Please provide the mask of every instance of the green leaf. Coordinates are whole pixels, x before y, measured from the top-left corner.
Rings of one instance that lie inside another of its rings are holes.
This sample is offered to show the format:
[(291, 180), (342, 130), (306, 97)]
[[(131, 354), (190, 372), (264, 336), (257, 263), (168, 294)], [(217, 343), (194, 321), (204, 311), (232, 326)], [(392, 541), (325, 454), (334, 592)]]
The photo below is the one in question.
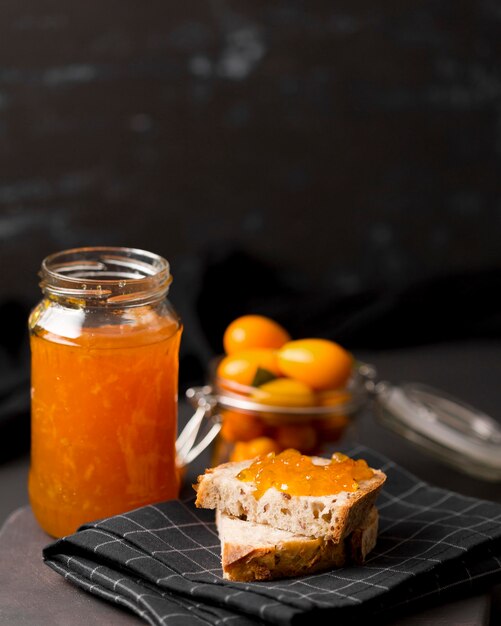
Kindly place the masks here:
[(266, 369), (258, 367), (257, 371), (251, 384), (251, 386), (258, 387), (270, 381), (275, 379), (277, 377), (273, 373)]

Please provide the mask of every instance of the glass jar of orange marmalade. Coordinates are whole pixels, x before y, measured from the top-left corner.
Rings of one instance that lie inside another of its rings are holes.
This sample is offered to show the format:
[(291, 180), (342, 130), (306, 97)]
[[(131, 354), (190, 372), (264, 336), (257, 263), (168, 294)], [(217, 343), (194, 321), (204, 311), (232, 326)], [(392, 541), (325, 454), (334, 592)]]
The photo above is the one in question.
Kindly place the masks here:
[(177, 429), (178, 352), (182, 327), (179, 319), (166, 298), (172, 279), (168, 262), (160, 256), (138, 249), (102, 247), (74, 249), (53, 254), (43, 261), (40, 276), (44, 298), (32, 312), (29, 322), (32, 360), (32, 442), (29, 493), (34, 514), (44, 530), (55, 537), (66, 535), (85, 522), (119, 513), (153, 502), (177, 497), (179, 488), (175, 462), (175, 440)]

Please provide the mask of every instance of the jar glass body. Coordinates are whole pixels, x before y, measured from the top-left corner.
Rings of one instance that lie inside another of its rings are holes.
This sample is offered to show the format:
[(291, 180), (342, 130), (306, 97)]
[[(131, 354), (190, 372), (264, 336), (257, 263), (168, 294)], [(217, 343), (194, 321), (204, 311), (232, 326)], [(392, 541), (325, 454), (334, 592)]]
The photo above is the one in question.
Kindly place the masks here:
[[(84, 249), (83, 253), (68, 251), (50, 275), (42, 269), (42, 286), (45, 296), (31, 314), (29, 323), (32, 360), (32, 440), (29, 494), (35, 516), (46, 532), (57, 537), (73, 532), (83, 523), (123, 512), (152, 502), (178, 497), (178, 481), (175, 463), (175, 441), (177, 430), (178, 353), (181, 331), (180, 320), (165, 297), (171, 274), (155, 279), (157, 268), (146, 269), (137, 264), (136, 252), (125, 249)], [(126, 263), (136, 264), (134, 271), (102, 261), (103, 255), (124, 258)], [(101, 267), (88, 268), (97, 257)], [(76, 283), (68, 286), (67, 277)]]
[(353, 415), (335, 413), (331, 414), (302, 416), (299, 422), (295, 415), (273, 413), (269, 408), (251, 412), (235, 409), (226, 409), (222, 408), (219, 413), (221, 418), (221, 429), (214, 443), (211, 462), (213, 466), (230, 461), (241, 461), (272, 452), (277, 454), (287, 449), (293, 448), (306, 455), (321, 455), (326, 453), (328, 447), (334, 444), (346, 436), (348, 428), (353, 426)]
[[(212, 460), (212, 466), (229, 461), (240, 461), (271, 452), (278, 453), (291, 447), (309, 455), (321, 455), (342, 439), (353, 435), (356, 415), (366, 405), (367, 399), (366, 379), (370, 366), (360, 364), (355, 367), (345, 387), (315, 394), (314, 399), (309, 405), (303, 405), (293, 396), (261, 393), (256, 397), (256, 389), (221, 379), (213, 374), (208, 388), (217, 403), (217, 413), (221, 423), (221, 428), (214, 442)], [(216, 368), (214, 363), (211, 368), (213, 373)]]

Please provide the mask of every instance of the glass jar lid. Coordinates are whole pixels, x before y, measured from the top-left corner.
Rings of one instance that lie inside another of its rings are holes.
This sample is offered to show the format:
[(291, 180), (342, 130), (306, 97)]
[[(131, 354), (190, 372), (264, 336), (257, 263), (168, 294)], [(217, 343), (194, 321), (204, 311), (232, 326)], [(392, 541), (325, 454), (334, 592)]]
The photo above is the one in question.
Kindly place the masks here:
[(384, 425), (424, 450), (457, 469), (478, 478), (491, 481), (501, 481), (501, 425), (481, 411), (446, 393), (423, 384), (415, 383), (404, 383), (398, 386), (385, 382), (380, 382), (373, 387), (375, 399), (376, 415)]

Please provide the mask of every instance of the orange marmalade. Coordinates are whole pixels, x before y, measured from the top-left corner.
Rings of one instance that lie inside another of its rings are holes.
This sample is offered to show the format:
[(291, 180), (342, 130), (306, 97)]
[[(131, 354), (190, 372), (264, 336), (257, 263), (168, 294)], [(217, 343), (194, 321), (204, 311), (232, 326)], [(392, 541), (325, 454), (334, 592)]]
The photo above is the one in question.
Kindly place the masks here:
[[(118, 306), (60, 297), (49, 293), (30, 316), (30, 337), (32, 356), (32, 443), (29, 491), (33, 511), (42, 528), (56, 538), (73, 532), (83, 523), (120, 513), (149, 503), (178, 497), (178, 483), (175, 464), (175, 443), (177, 424), (178, 351), (181, 333), (181, 323), (164, 298), (142, 305), (128, 306), (129, 293)], [(117, 253), (106, 252), (111, 259), (120, 258)], [(87, 256), (78, 261), (78, 269), (87, 261)], [(103, 253), (103, 264), (111, 265)], [(122, 262), (132, 262), (130, 254)]]
[(344, 491), (353, 492), (357, 490), (359, 481), (370, 479), (374, 475), (365, 460), (354, 460), (340, 453), (335, 453), (329, 463), (321, 465), (313, 464), (312, 457), (300, 454), (297, 450), (287, 449), (276, 456), (273, 452), (257, 458), (250, 466), (239, 473), (236, 478), (245, 482), (254, 482), (257, 486), (253, 494), (257, 500), (271, 487), (293, 496), (321, 496), (333, 494)]

